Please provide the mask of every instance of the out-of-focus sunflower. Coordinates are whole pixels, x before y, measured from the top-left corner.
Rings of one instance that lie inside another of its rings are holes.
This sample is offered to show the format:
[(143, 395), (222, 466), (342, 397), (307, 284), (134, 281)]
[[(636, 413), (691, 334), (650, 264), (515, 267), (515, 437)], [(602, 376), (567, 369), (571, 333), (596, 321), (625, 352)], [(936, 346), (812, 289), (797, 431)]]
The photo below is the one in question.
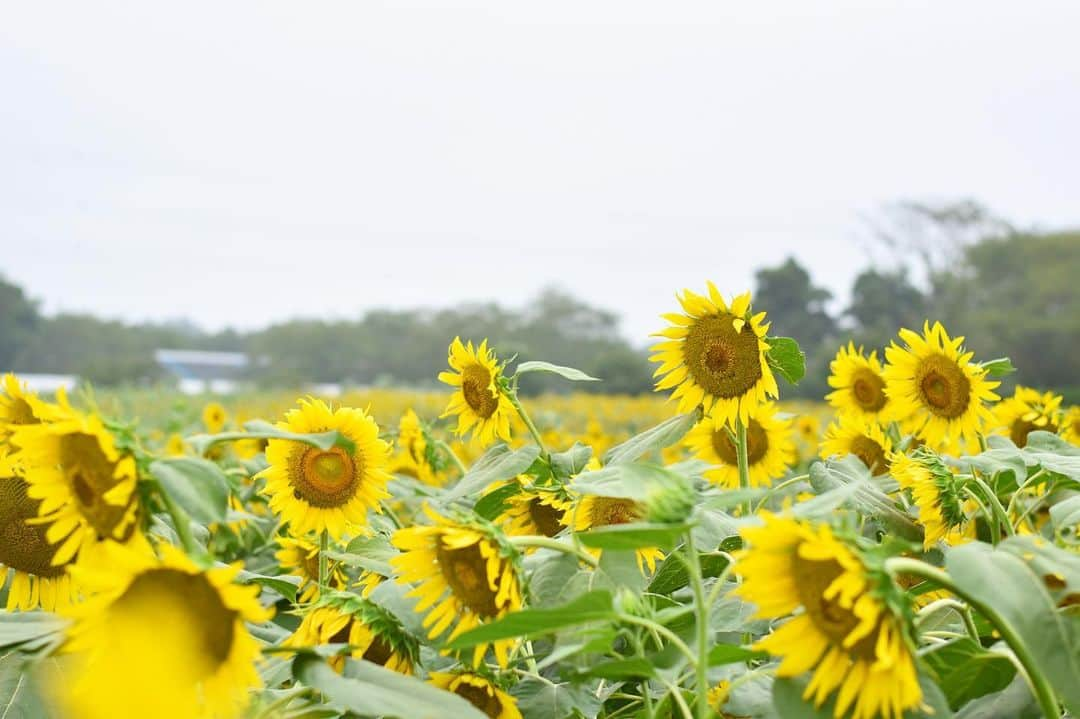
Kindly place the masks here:
[(997, 404), (994, 409), (994, 415), (999, 428), (998, 433), (1009, 437), (1017, 447), (1026, 447), (1029, 432), (1037, 430), (1057, 433), (1062, 417), (1060, 407), (1063, 397), (1052, 392), (1041, 393), (1033, 388), (1017, 386), (1013, 396)]
[(28, 524), (27, 520), (37, 518), (40, 501), (27, 496), (27, 483), (19, 477), (0, 477), (0, 588), (11, 577), (6, 610), (31, 610), (40, 607), (46, 611), (62, 610), (79, 596), (78, 587), (71, 581), (67, 562), (56, 566), (53, 562), (58, 547), (46, 540), (46, 527), (40, 524)]
[(554, 537), (567, 527), (566, 513), (573, 504), (561, 488), (551, 487), (528, 489), (531, 481), (528, 477), (520, 477), (514, 480), (522, 489), (505, 501), (506, 507), (496, 521), (504, 526), (507, 533), (511, 535), (538, 535)]
[(849, 454), (857, 456), (873, 475), (885, 474), (889, 469), (893, 446), (889, 437), (876, 422), (865, 422), (843, 414), (838, 421), (830, 424), (822, 441), (820, 455), (823, 459), (835, 456), (843, 456)]
[[(0, 445), (4, 444), (8, 439), (13, 431), (20, 426), (40, 423), (45, 416), (49, 414), (48, 405), (23, 386), (14, 374), (8, 373), (0, 381)], [(60, 394), (63, 398), (63, 388)]]
[(885, 391), (886, 387), (882, 366), (875, 350), (866, 356), (862, 347), (856, 349), (852, 341), (845, 347), (841, 347), (836, 356), (831, 362), (828, 383), (835, 390), (826, 395), (826, 399), (838, 412), (866, 422), (886, 423), (891, 420), (891, 407)]
[(397, 442), (398, 452), (393, 456), (391, 471), (395, 474), (402, 474), (413, 477), (426, 484), (437, 486), (442, 484), (428, 459), (428, 445), (420, 419), (412, 409), (408, 409), (400, 418)]
[(741, 533), (749, 546), (737, 555), (737, 570), (744, 581), (734, 592), (757, 606), (757, 618), (778, 619), (802, 610), (754, 646), (782, 658), (776, 676), (789, 677), (814, 672), (802, 696), (820, 707), (832, 693), (836, 692), (835, 718), (871, 719), (878, 716), (895, 719), (920, 704), (922, 697), (911, 652), (906, 641), (904, 622), (876, 595), (874, 583), (861, 559), (825, 525), (813, 526), (797, 520), (763, 514), (764, 525), (744, 528)]
[(285, 421), (277, 423), (277, 428), (296, 433), (318, 433), (336, 430), (354, 445), (351, 449), (339, 446), (323, 449), (293, 440), (271, 439), (265, 452), (269, 466), (257, 475), (266, 479), (264, 491), (268, 496), (271, 509), (289, 523), (291, 535), (298, 536), (326, 530), (335, 538), (367, 527), (367, 510), (380, 511), (379, 501), (389, 496), (385, 486), (390, 478), (387, 472), (389, 445), (379, 437), (378, 425), (363, 410), (345, 407), (333, 410), (322, 400), (306, 399), (286, 414)]
[(168, 456), (183, 456), (186, 452), (186, 446), (182, 436), (178, 433), (174, 433), (169, 436), (165, 446), (165, 451)]
[(1080, 405), (1074, 405), (1065, 413), (1062, 419), (1061, 427), (1060, 431), (1063, 438), (1075, 445), (1080, 445)]
[(490, 719), (521, 719), (522, 715), (518, 709), (514, 698), (502, 690), (488, 679), (478, 674), (466, 673), (452, 673), (432, 672), (429, 683), (437, 687), (456, 694), (467, 700)]
[(84, 414), (74, 409), (62, 398), (63, 405), (54, 408), (49, 422), (18, 426), (11, 437), (11, 442), (18, 447), (17, 462), (21, 474), (28, 484), (27, 496), (40, 502), (36, 522), (47, 525), (46, 538), (50, 544), (59, 544), (52, 561), (57, 565), (66, 564), (83, 548), (103, 539), (125, 542), (135, 534), (138, 507), (136, 463), (133, 456), (120, 451), (113, 436), (97, 416)]
[(442, 417), (456, 416), (458, 421), (454, 432), (462, 436), (470, 432), (477, 443), (488, 444), (498, 439), (511, 441), (511, 420), (515, 413), (512, 403), (499, 385), (502, 369), (494, 352), (488, 348), (486, 339), (476, 348), (470, 341), (466, 346), (457, 336), (449, 347), (448, 364), (453, 371), (439, 372), (439, 380), (456, 388)]
[(219, 433), (223, 431), (228, 417), (226, 410), (220, 403), (214, 402), (210, 402), (204, 406), (201, 417), (204, 426), (209, 433), (214, 434)]
[[(367, 600), (346, 595), (332, 595), (306, 614), (295, 632), (287, 641), (288, 645), (309, 647), (318, 645), (342, 643), (350, 645), (349, 656), (371, 662), (403, 674), (411, 674), (419, 656), (419, 647), (416, 638), (410, 635), (391, 613)], [(345, 656), (337, 655), (328, 661), (339, 673), (343, 670)]]
[(746, 293), (735, 298), (729, 306), (711, 281), (708, 285), (709, 297), (698, 295), (687, 289), (679, 300), (684, 312), (662, 315), (673, 325), (655, 334), (666, 339), (654, 345), (650, 360), (661, 363), (653, 376), (662, 377), (656, 384), (657, 391), (674, 388), (671, 398), (679, 400), (679, 412), (688, 412), (704, 402), (705, 412), (711, 415), (718, 427), (725, 424), (734, 427), (737, 418), (745, 425), (763, 403), (778, 396), (777, 383), (765, 357), (768, 350), (766, 313), (751, 314), (751, 294)]
[[(299, 586), (297, 598), (299, 603), (307, 603), (319, 597), (319, 548), (317, 544), (302, 538), (278, 537), (277, 542), (280, 548), (274, 554), (281, 568), (286, 574), (299, 577), (301, 581)], [(331, 562), (328, 583), (329, 587), (340, 590), (346, 586), (348, 578), (342, 566)]]
[(798, 436), (803, 442), (813, 446), (818, 444), (820, 437), (820, 431), (821, 421), (815, 416), (802, 414), (798, 416), (795, 423), (796, 431)]
[(887, 365), (884, 370), (887, 395), (905, 432), (921, 437), (933, 448), (942, 450), (967, 449), (977, 445), (977, 435), (993, 417), (986, 404), (1000, 399), (993, 391), (1001, 382), (986, 380), (986, 370), (972, 361), (973, 354), (962, 349), (963, 337), (950, 338), (943, 326), (937, 321), (932, 327), (926, 322), (921, 335), (911, 330), (901, 329), (899, 335), (906, 345), (902, 347), (893, 342), (886, 350)]
[[(576, 507), (571, 512), (574, 531), (579, 532), (600, 527), (644, 521), (647, 513), (645, 507), (634, 499), (585, 495), (578, 502)], [(655, 571), (656, 562), (664, 557), (663, 552), (654, 546), (636, 549), (636, 557), (639, 569), (644, 573), (647, 566), (650, 573)]]
[(174, 719), (239, 717), (252, 689), (262, 685), (255, 666), (261, 651), (244, 624), (268, 620), (273, 613), (258, 604), (259, 587), (234, 584), (241, 565), (201, 570), (177, 548), (162, 544), (160, 560), (143, 541), (136, 541), (131, 547), (106, 542), (91, 549), (71, 571), (91, 595), (86, 601), (69, 607), (66, 613), (76, 621), (68, 634), (73, 667), (53, 692), (65, 709), (65, 716), (89, 719), (141, 716)]
[(909, 456), (902, 453), (892, 454), (891, 474), (898, 482), (901, 488), (910, 490), (915, 504), (918, 509), (918, 522), (924, 527), (924, 547), (929, 550), (941, 540), (952, 546), (974, 539), (975, 525), (970, 516), (974, 509), (972, 500), (964, 498), (960, 483), (946, 465), (933, 452), (920, 447)]
[[(772, 480), (783, 475), (796, 458), (795, 445), (792, 436), (792, 420), (778, 417), (775, 403), (769, 403), (760, 407), (754, 418), (750, 419), (747, 426), (747, 449), (750, 485), (755, 488), (769, 485)], [(739, 488), (739, 481), (736, 446), (727, 427), (716, 427), (712, 421), (704, 420), (694, 427), (686, 438), (686, 443), (698, 458), (718, 466), (705, 472), (705, 477), (720, 487), (734, 489)]]
[[(454, 522), (424, 508), (434, 524), (398, 529), (391, 540), (403, 552), (389, 561), (398, 573), (398, 581), (417, 585), (406, 595), (420, 598), (415, 611), (422, 612), (430, 608), (422, 624), (429, 629), (429, 638), (436, 638), (452, 626), (448, 639), (521, 608), (522, 600), (516, 565), (516, 552), (485, 526)], [(498, 663), (505, 668), (514, 640), (501, 640), (491, 644)], [(473, 665), (479, 664), (488, 646), (482, 643), (474, 648)]]

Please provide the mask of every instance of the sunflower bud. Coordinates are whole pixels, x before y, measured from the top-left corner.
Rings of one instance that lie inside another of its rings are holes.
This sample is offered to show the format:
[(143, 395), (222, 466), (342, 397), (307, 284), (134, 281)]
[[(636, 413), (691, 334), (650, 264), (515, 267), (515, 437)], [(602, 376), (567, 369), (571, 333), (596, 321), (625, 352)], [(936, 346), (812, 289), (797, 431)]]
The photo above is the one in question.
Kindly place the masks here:
[(687, 478), (670, 472), (665, 480), (656, 482), (649, 490), (643, 505), (645, 509), (645, 521), (655, 523), (677, 524), (687, 520), (695, 507), (697, 497), (697, 493), (691, 481)]

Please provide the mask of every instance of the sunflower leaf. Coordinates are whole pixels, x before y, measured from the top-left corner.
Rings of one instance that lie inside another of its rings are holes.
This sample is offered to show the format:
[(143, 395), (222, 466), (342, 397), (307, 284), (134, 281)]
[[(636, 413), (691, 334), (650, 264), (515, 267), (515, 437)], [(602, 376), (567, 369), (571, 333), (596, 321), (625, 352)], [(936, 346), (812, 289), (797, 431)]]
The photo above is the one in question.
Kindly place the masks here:
[(218, 465), (208, 460), (192, 457), (176, 457), (157, 460), (150, 464), (150, 471), (157, 480), (162, 489), (194, 519), (205, 524), (224, 521), (226, 514), (229, 491), (229, 481)]
[(805, 375), (805, 355), (795, 339), (787, 337), (768, 337), (766, 341), (770, 347), (766, 354), (766, 358), (770, 367), (775, 370), (790, 384), (797, 385)]
[(1008, 357), (1003, 357), (981, 363), (982, 368), (986, 371), (989, 376), (994, 377), (1003, 377), (1013, 373), (1017, 370)]
[(464, 649), (478, 644), (516, 637), (530, 637), (553, 633), (557, 630), (590, 622), (611, 620), (615, 618), (612, 596), (608, 590), (597, 590), (585, 594), (562, 606), (539, 609), (528, 609), (511, 613), (495, 621), (481, 625), (458, 636), (447, 644), (448, 649)]
[(657, 451), (678, 442), (702, 417), (700, 409), (674, 417), (639, 434), (612, 448), (606, 452), (603, 459), (606, 465), (624, 464), (629, 463), (651, 452)]
[(572, 381), (601, 381), (600, 379), (589, 375), (580, 370), (574, 368), (557, 365), (542, 361), (528, 361), (520, 364), (516, 367), (515, 375), (518, 376), (532, 372), (545, 372), (555, 374)]
[(517, 450), (512, 450), (506, 445), (501, 443), (495, 445), (473, 464), (459, 482), (444, 495), (447, 500), (454, 500), (483, 490), (493, 483), (510, 479), (526, 471), (539, 456), (540, 448), (535, 445), (527, 445)]
[(624, 550), (652, 547), (667, 549), (673, 546), (692, 525), (684, 524), (635, 523), (626, 523), (599, 527), (583, 532), (576, 533), (576, 537), (587, 547), (603, 549)]
[(1016, 668), (1006, 655), (985, 650), (971, 638), (965, 636), (933, 647), (921, 655), (924, 662), (935, 674), (951, 707), (955, 709), (978, 697), (1005, 689), (1016, 674)]
[(263, 420), (253, 420), (245, 423), (243, 432), (233, 431), (214, 434), (197, 434), (183, 439), (195, 449), (197, 454), (204, 455), (211, 446), (223, 442), (258, 439), (283, 439), (305, 443), (323, 450), (328, 450), (335, 446), (340, 446), (351, 452), (356, 449), (353, 442), (336, 430), (318, 433), (296, 433), (282, 430)]

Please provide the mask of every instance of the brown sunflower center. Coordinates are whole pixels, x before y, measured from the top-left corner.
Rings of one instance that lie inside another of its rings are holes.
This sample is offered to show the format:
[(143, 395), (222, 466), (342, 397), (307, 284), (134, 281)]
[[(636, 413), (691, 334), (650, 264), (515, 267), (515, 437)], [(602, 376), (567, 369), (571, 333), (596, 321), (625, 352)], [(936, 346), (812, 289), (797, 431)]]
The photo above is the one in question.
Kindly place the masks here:
[(112, 611), (133, 613), (165, 614), (181, 621), (193, 634), (189, 637), (200, 657), (206, 661), (206, 674), (213, 673), (219, 666), (227, 661), (232, 650), (237, 613), (224, 604), (218, 590), (201, 574), (190, 574), (175, 569), (164, 568), (151, 570), (138, 575), (113, 605)]
[(393, 655), (393, 647), (379, 635), (375, 635), (370, 645), (364, 652), (361, 658), (384, 667)]
[(478, 364), (471, 364), (462, 371), (462, 391), (466, 402), (472, 410), (482, 418), (486, 419), (492, 416), (498, 407), (498, 401), (496, 396), (490, 389), (492, 377), (489, 371), (484, 367)]
[(25, 520), (36, 517), (40, 502), (27, 496), (27, 483), (17, 477), (0, 478), (0, 565), (40, 577), (53, 578), (64, 574), (66, 566), (52, 566), (52, 561), (59, 546), (50, 544), (45, 537), (47, 526), (38, 524), (28, 525)]
[(849, 452), (858, 457), (867, 468), (875, 475), (881, 474), (888, 470), (890, 464), (884, 448), (874, 440), (864, 435), (860, 435), (851, 440)]
[(294, 497), (318, 508), (340, 507), (348, 503), (358, 491), (363, 470), (362, 457), (350, 454), (338, 446), (326, 450), (299, 444), (291, 456), (289, 476), (293, 487)]
[[(827, 600), (823, 595), (832, 582), (844, 572), (843, 568), (836, 560), (813, 561), (796, 556), (792, 564), (796, 587), (802, 605), (814, 625), (836, 645), (840, 645), (860, 622), (853, 611), (840, 605), (838, 596)], [(875, 646), (880, 628), (876, 628), (846, 651), (858, 659), (871, 660), (875, 659)]]
[(495, 616), (498, 611), (495, 601), (497, 592), (492, 589), (488, 581), (487, 561), (476, 543), (462, 548), (454, 549), (448, 548), (440, 543), (436, 553), (439, 567), (445, 580), (458, 600), (474, 613), (485, 618)]
[(454, 693), (468, 700), (472, 705), (492, 719), (498, 719), (502, 711), (501, 701), (489, 690), (463, 681), (455, 688)]
[[(768, 434), (759, 422), (751, 418), (747, 427), (747, 446), (748, 464), (753, 465), (760, 461), (767, 453), (769, 446)], [(712, 430), (712, 441), (713, 447), (717, 454), (724, 463), (731, 466), (737, 466), (738, 460), (736, 446), (726, 429)]]
[(724, 398), (739, 397), (751, 389), (762, 377), (762, 367), (757, 335), (749, 323), (744, 324), (741, 330), (737, 332), (733, 325), (734, 316), (727, 314), (699, 318), (690, 328), (684, 342), (684, 361), (694, 380), (709, 394)]
[(641, 509), (634, 500), (625, 498), (593, 497), (590, 514), (590, 527), (606, 526), (629, 523), (639, 520), (641, 516)]
[(102, 537), (126, 538), (134, 530), (134, 526), (126, 527), (122, 537), (116, 532), (130, 508), (132, 502), (136, 501), (134, 493), (126, 505), (109, 504), (103, 496), (120, 483), (115, 476), (117, 465), (109, 460), (102, 450), (97, 437), (85, 434), (67, 434), (60, 438), (60, 464), (69, 487), (80, 512), (94, 530)]
[(885, 384), (882, 378), (869, 369), (861, 368), (854, 373), (851, 389), (852, 396), (861, 409), (868, 412), (878, 412), (886, 405), (887, 399), (884, 390)]
[(1026, 446), (1028, 437), (1031, 432), (1037, 430), (1043, 430), (1057, 434), (1058, 429), (1055, 423), (1048, 421), (1045, 425), (1040, 427), (1033, 423), (1019, 418), (1010, 425), (1010, 437), (1013, 443), (1018, 447), (1022, 448)]
[(916, 369), (916, 383), (921, 400), (925, 407), (935, 415), (948, 419), (953, 419), (962, 415), (968, 408), (971, 398), (971, 383), (960, 367), (943, 354), (933, 354), (922, 359)]
[(563, 511), (543, 502), (541, 497), (534, 497), (529, 501), (528, 508), (529, 516), (539, 532), (548, 537), (554, 537), (565, 527), (562, 523)]

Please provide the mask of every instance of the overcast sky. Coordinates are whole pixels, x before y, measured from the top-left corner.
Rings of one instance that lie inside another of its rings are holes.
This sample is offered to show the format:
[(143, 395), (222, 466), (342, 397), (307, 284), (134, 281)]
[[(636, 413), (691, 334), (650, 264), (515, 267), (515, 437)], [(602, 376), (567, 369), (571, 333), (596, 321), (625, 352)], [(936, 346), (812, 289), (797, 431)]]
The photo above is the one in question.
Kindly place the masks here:
[(793, 253), (842, 297), (866, 258), (861, 217), (893, 199), (974, 197), (1019, 224), (1080, 226), (1080, 2), (917, 2), (542, 1), (439, 2), (11, 2), (0, 3), (0, 272), (21, 284), (50, 311), (77, 310), (131, 320), (188, 317), (207, 328), (256, 327), (293, 316), (352, 317), (370, 307), (428, 306), (491, 298), (516, 306), (552, 282), (623, 315), (627, 337), (642, 343), (681, 286), (700, 288), (709, 277), (730, 294), (752, 286), (752, 270)]

